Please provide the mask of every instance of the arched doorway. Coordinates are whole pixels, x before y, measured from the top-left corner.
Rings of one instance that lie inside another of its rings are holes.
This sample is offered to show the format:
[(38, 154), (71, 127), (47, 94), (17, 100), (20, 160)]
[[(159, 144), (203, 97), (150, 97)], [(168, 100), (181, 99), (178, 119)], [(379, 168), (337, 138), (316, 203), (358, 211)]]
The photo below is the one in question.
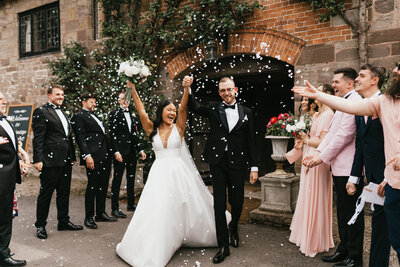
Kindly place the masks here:
[[(274, 58), (257, 54), (241, 54), (222, 57), (217, 60), (203, 63), (201, 66), (191, 72), (195, 79), (194, 85), (192, 86), (193, 94), (199, 102), (206, 104), (210, 101), (221, 101), (218, 92), (218, 81), (225, 76), (232, 76), (239, 90), (237, 98), (238, 102), (252, 109), (255, 119), (256, 143), (258, 150), (259, 175), (263, 175), (274, 170), (274, 164), (270, 156), (272, 149), (270, 143), (265, 141), (266, 124), (271, 117), (283, 112), (293, 111), (294, 105), (293, 93), (289, 90), (293, 87), (294, 81), (294, 69), (292, 65)], [(189, 146), (197, 166), (204, 177), (207, 178), (209, 169), (208, 165), (201, 162), (201, 153), (204, 147), (209, 129), (207, 119), (202, 118), (194, 114), (189, 114)]]

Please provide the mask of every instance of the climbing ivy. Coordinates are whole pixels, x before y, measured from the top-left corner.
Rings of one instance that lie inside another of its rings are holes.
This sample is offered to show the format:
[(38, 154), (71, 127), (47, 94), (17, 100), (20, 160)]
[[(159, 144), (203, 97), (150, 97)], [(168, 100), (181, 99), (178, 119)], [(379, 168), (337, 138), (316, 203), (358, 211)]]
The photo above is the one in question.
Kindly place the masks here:
[[(119, 63), (133, 55), (146, 61), (148, 65), (152, 67), (152, 75), (148, 77), (146, 82), (137, 87), (148, 113), (152, 115), (161, 96), (154, 92), (163, 85), (157, 82), (164, 58), (172, 53), (200, 44), (204, 44), (213, 39), (226, 40), (227, 36), (245, 23), (245, 19), (257, 8), (262, 8), (258, 1), (251, 2), (234, 0), (164, 0), (147, 1), (137, 0), (96, 0), (103, 8), (106, 18), (102, 25), (101, 40), (96, 49), (89, 51), (82, 43), (72, 42), (63, 46), (64, 56), (50, 62), (49, 66), (52, 72), (53, 78), (50, 82), (60, 84), (65, 87), (65, 101), (68, 113), (73, 114), (81, 108), (81, 102), (80, 95), (86, 91), (93, 92), (98, 95), (96, 112), (104, 121), (108, 121), (108, 113), (117, 106), (117, 93), (125, 88), (125, 84), (120, 79), (117, 72)], [(147, 137), (142, 130), (141, 135), (146, 152), (151, 155), (151, 147)], [(146, 160), (147, 169), (153, 161)], [(143, 11), (145, 4), (148, 4), (148, 9)]]

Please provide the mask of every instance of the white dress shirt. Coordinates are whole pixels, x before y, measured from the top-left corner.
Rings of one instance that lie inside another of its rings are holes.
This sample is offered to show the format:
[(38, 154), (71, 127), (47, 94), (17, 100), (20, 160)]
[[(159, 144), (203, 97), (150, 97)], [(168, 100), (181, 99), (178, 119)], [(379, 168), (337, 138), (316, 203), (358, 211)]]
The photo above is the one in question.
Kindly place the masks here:
[(9, 122), (5, 119), (1, 119), (3, 120), (0, 120), (0, 124), (10, 137), (15, 149), (18, 150), (17, 147), (17, 143), (15, 139), (14, 131), (12, 127)]
[(93, 119), (95, 120), (102, 130), (105, 135), (105, 129), (102, 123), (93, 113), (88, 110), (84, 108), (82, 109), (88, 111)]
[(49, 102), (49, 104), (55, 108), (56, 113), (61, 121), (66, 135), (67, 136), (69, 135), (68, 124), (68, 123), (67, 119), (63, 113), (60, 108), (56, 108), (57, 106)]
[(124, 112), (126, 111), (122, 106), (121, 108), (123, 111), (124, 116), (126, 120), (128, 126), (129, 132), (131, 132), (131, 128), (132, 122), (130, 115), (130, 113), (128, 112)]

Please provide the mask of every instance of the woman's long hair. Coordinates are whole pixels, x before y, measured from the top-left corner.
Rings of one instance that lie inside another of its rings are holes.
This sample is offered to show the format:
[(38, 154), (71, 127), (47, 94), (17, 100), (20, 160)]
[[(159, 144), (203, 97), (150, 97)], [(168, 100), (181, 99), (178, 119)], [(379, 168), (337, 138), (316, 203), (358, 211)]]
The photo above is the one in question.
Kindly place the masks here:
[(394, 100), (395, 100), (399, 99), (400, 95), (400, 78), (399, 78), (395, 80), (391, 83), (391, 84), (387, 89), (385, 92), (385, 94)]
[[(156, 117), (154, 121), (153, 119), (153, 131), (150, 135), (150, 141), (152, 142), (154, 137), (157, 133), (158, 126), (159, 127), (162, 123), (162, 115), (164, 107), (169, 106), (167, 105), (173, 104), (171, 100), (167, 99), (164, 99), (160, 101), (160, 102), (157, 106), (156, 113)], [(176, 118), (175, 119), (176, 121)]]

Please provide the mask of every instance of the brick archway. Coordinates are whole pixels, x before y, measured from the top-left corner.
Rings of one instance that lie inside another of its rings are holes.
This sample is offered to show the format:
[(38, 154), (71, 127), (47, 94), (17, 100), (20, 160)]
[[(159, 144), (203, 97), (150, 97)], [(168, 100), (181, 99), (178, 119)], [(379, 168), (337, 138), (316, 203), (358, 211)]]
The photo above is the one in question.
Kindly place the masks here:
[[(298, 38), (288, 34), (272, 30), (260, 29), (244, 29), (228, 36), (228, 48), (225, 52), (224, 44), (219, 42), (217, 56), (222, 57), (238, 54), (257, 54), (276, 58), (292, 65), (296, 63), (301, 54), (306, 42)], [(198, 45), (180, 53), (171, 56), (165, 66), (169, 73), (171, 79), (175, 78), (187, 69), (190, 68), (192, 69), (203, 62), (205, 53), (203, 45)]]

